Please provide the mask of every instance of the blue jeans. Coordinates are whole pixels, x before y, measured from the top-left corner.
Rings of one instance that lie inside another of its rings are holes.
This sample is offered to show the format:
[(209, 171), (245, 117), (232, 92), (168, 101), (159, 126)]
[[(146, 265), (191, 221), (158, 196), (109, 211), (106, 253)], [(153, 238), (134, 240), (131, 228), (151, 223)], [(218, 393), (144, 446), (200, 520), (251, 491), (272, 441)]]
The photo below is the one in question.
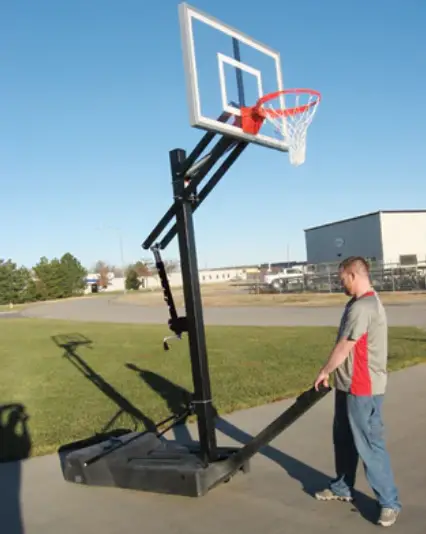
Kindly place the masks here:
[(357, 468), (359, 457), (362, 461), (367, 480), (375, 494), (380, 506), (400, 510), (401, 506), (388, 452), (386, 448), (384, 436), (384, 428), (382, 420), (382, 412), (383, 395), (371, 396), (357, 396), (336, 390), (335, 403), (335, 412), (333, 426), (333, 437), (335, 457), (336, 478), (331, 482), (330, 489), (335, 493), (341, 496), (351, 496), (355, 484)]

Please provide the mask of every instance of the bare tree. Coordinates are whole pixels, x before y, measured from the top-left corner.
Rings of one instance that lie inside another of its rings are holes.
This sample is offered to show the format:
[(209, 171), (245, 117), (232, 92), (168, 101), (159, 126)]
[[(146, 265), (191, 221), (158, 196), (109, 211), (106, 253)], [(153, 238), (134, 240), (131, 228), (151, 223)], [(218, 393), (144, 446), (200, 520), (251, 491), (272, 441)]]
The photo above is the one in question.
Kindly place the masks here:
[(125, 275), (123, 268), (114, 266), (112, 266), (111, 269), (111, 271), (114, 275), (114, 277), (119, 278), (123, 278)]
[(109, 273), (111, 272), (111, 268), (106, 262), (99, 260), (96, 263), (93, 271), (99, 275), (99, 286), (103, 288), (107, 288), (109, 284)]
[(180, 264), (178, 260), (163, 260), (164, 262), (165, 269), (167, 274), (178, 271)]
[(145, 278), (150, 276), (154, 276), (156, 274), (156, 270), (154, 262), (150, 260), (138, 260), (132, 267), (136, 272), (137, 273), (139, 278)]

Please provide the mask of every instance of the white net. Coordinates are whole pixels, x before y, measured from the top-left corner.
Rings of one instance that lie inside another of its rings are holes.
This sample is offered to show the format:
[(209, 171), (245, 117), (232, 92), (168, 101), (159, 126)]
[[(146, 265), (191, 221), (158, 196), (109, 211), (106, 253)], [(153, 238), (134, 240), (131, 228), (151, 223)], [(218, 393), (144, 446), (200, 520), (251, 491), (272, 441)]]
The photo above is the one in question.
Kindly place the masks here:
[(306, 154), (306, 147), (307, 131), (312, 121), (318, 106), (318, 95), (304, 92), (300, 94), (295, 92), (290, 95), (294, 100), (289, 107), (285, 106), (286, 110), (294, 109), (295, 113), (283, 114), (282, 109), (277, 110), (270, 102), (263, 104), (264, 115), (274, 128), (276, 133), (285, 140), (289, 148), (289, 161), (294, 166), (299, 166), (305, 162)]

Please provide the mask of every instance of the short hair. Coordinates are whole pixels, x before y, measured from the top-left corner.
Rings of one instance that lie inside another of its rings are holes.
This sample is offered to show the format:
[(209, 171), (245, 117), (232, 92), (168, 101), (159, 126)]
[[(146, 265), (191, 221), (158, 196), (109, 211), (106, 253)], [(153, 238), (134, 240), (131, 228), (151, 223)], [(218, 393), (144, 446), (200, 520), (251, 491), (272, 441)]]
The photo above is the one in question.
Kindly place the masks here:
[(342, 261), (339, 266), (339, 270), (347, 270), (352, 268), (357, 271), (367, 275), (369, 274), (370, 267), (366, 259), (360, 256), (350, 256)]

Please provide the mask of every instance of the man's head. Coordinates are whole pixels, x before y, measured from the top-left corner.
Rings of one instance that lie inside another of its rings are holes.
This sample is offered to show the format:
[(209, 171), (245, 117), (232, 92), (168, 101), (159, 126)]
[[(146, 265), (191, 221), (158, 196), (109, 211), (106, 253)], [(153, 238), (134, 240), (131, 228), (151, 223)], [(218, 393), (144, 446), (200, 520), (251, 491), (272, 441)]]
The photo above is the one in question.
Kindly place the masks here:
[(369, 266), (364, 258), (357, 256), (351, 256), (342, 261), (339, 267), (339, 273), (340, 279), (346, 294), (353, 297), (359, 297), (371, 289), (371, 284), (369, 274)]

